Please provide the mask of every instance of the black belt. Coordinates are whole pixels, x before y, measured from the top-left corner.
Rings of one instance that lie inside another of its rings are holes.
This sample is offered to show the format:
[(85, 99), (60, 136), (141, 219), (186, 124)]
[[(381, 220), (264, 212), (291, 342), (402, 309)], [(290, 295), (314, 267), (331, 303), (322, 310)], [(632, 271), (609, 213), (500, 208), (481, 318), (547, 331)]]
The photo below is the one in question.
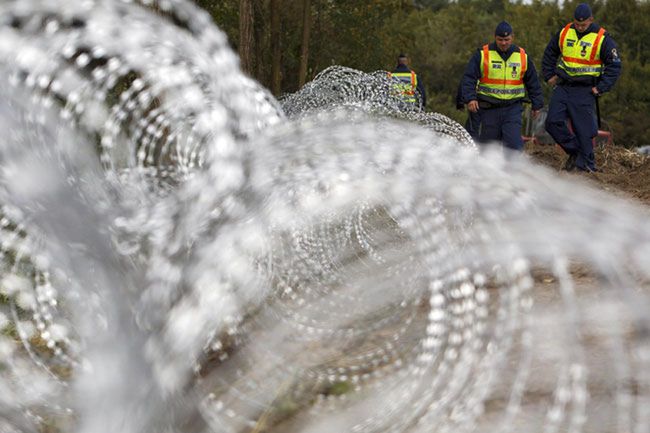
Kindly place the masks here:
[(595, 85), (589, 82), (579, 82), (563, 81), (558, 84), (559, 86), (568, 87), (592, 87)]
[(486, 100), (480, 100), (479, 98), (478, 102), (479, 108), (483, 109), (487, 109), (507, 107), (513, 105), (517, 103), (521, 103), (523, 100), (521, 97), (520, 99), (516, 99), (505, 101), (501, 103), (485, 101)]

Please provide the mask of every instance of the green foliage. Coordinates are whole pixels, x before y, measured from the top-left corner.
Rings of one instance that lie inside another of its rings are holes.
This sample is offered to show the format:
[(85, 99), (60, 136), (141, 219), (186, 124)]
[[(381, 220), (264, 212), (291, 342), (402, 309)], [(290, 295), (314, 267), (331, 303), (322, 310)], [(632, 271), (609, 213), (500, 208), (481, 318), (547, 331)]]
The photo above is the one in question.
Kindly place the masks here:
[(421, 9), (428, 8), (435, 12), (447, 6), (449, 1), (445, 0), (414, 0), (415, 6)]
[(18, 331), (14, 322), (10, 322), (1, 330), (0, 331), (0, 335), (8, 337), (15, 341), (19, 341), (19, 338)]
[(624, 62), (624, 69), (615, 91), (603, 97), (601, 104), (603, 118), (607, 120), (614, 135), (615, 143), (629, 147), (634, 147), (648, 144), (647, 132), (650, 119), (650, 88), (647, 84), (650, 79), (650, 63), (642, 64), (639, 60), (631, 59)]
[[(439, 112), (462, 121), (465, 115), (455, 109), (455, 94), (464, 69), (474, 50), (493, 39), (493, 30), (498, 22), (505, 19), (513, 25), (516, 43), (525, 48), (541, 76), (541, 58), (549, 39), (572, 19), (573, 11), (580, 0), (564, 0), (561, 7), (557, 1), (537, 0), (525, 4), (520, 0), (354, 0), (311, 0), (312, 27), (309, 58), (308, 80), (330, 65), (342, 65), (369, 72), (382, 69), (390, 70), (395, 66), (397, 53), (409, 53), (412, 68), (417, 72), (427, 91), (427, 110)], [(617, 42), (623, 63), (623, 75), (612, 92), (601, 99), (602, 116), (613, 130), (616, 142), (628, 146), (647, 144), (644, 131), (649, 122), (650, 103), (648, 82), (650, 49), (650, 2), (638, 0), (594, 0), (590, 2), (597, 22), (607, 29)], [(282, 0), (282, 92), (293, 92), (297, 90), (302, 18), (302, 1)], [(257, 2), (255, 27), (259, 27), (257, 80), (270, 88), (270, 54), (268, 32), (269, 0)], [(236, 47), (238, 37), (237, 30), (238, 0), (195, 0), (208, 11)], [(550, 93), (548, 86), (543, 85), (547, 104)]]
[(0, 293), (0, 305), (7, 305), (9, 302), (9, 298), (4, 293)]
[(210, 14), (214, 21), (218, 24), (220, 28), (228, 34), (230, 41), (236, 45), (238, 41), (238, 30), (239, 0), (228, 0), (224, 1), (218, 0), (194, 0), (195, 4)]
[(354, 389), (351, 383), (346, 381), (340, 381), (334, 383), (326, 390), (325, 394), (338, 396), (349, 393)]

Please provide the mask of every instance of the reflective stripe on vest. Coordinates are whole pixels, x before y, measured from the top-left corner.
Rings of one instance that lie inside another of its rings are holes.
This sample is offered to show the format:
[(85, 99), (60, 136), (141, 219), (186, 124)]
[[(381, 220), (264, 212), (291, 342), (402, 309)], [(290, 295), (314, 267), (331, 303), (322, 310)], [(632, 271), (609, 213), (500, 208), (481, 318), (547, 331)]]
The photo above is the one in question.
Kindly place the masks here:
[(393, 77), (398, 79), (401, 82), (397, 83), (393, 83), (393, 87), (399, 95), (403, 97), (406, 102), (417, 103), (417, 100), (415, 96), (415, 90), (417, 86), (417, 75), (412, 71), (408, 72), (397, 72), (389, 73), (389, 78)]
[(485, 44), (482, 49), (481, 75), (477, 89), (477, 93), (499, 99), (506, 100), (521, 98), (525, 96), (525, 87), (523, 79), (527, 66), (527, 56), (524, 49), (520, 48), (518, 52), (513, 52), (505, 63), (496, 50), (489, 50), (489, 46)]
[(592, 32), (579, 39), (575, 28), (571, 28), (572, 22), (565, 26), (560, 35), (559, 42), (559, 46), (562, 54), (558, 63), (558, 67), (563, 70), (570, 76), (574, 77), (583, 76), (599, 76), (602, 72), (602, 61), (600, 57), (600, 52), (606, 31), (603, 27), (596, 33)]

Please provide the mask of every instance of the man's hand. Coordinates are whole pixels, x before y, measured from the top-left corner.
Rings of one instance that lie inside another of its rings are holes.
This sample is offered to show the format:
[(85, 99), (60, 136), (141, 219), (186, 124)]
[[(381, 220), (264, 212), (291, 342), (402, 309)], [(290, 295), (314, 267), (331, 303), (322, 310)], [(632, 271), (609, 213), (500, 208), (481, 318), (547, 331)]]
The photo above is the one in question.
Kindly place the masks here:
[(474, 113), (478, 112), (479, 108), (478, 101), (476, 100), (472, 100), (468, 102), (467, 107), (468, 111)]
[(598, 91), (597, 87), (592, 87), (592, 89), (591, 90), (593, 95), (597, 97), (600, 96), (600, 92)]
[(554, 88), (556, 86), (559, 79), (560, 78), (556, 75), (554, 75), (547, 81), (548, 85)]

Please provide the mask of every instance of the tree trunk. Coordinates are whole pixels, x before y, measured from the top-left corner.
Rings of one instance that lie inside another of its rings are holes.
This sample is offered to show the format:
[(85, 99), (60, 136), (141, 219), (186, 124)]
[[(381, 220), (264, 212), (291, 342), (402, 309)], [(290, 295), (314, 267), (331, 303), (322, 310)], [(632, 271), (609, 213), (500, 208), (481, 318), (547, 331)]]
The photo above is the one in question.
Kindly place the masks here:
[(250, 75), (253, 73), (253, 7), (252, 0), (240, 0), (239, 7), (239, 45), (238, 49), (240, 60), (242, 70)]
[(310, 0), (303, 0), (303, 18), (302, 41), (300, 60), (299, 75), (298, 77), (299, 81), (299, 87), (301, 87), (305, 84), (306, 80), (308, 62), (311, 19), (311, 9)]
[(274, 95), (278, 96), (281, 91), (281, 46), (280, 42), (281, 32), (281, 25), (280, 12), (282, 5), (282, 0), (271, 0), (271, 27), (270, 31), (271, 37), (272, 64), (271, 83), (271, 90)]

